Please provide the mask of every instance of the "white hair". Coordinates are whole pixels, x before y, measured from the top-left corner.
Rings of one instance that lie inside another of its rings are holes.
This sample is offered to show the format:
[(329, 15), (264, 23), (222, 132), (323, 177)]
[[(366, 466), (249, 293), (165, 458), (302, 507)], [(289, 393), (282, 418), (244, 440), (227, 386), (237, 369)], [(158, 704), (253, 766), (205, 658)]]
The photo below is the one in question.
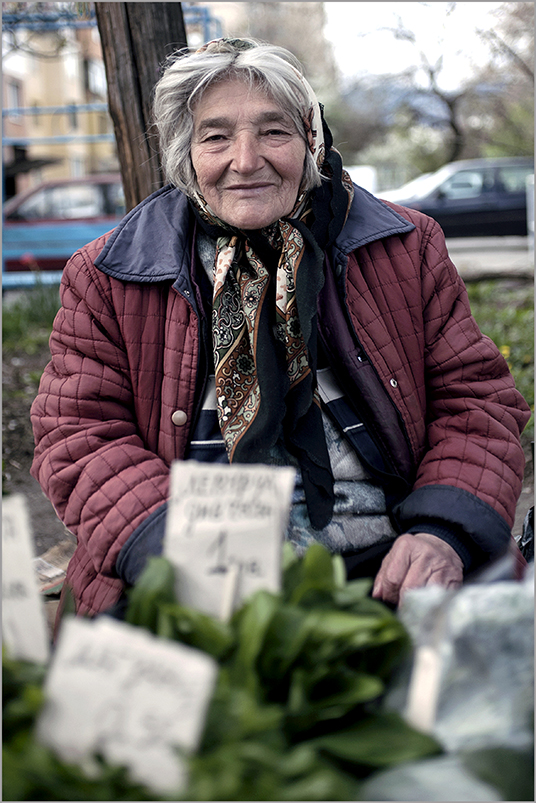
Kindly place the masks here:
[(200, 51), (182, 53), (173, 57), (155, 88), (153, 112), (159, 135), (163, 168), (167, 180), (191, 197), (199, 190), (191, 158), (191, 147), (193, 131), (193, 112), (207, 88), (218, 82), (238, 79), (265, 91), (291, 119), (306, 145), (306, 152), (301, 189), (307, 191), (321, 184), (321, 176), (308, 142), (304, 120), (312, 103), (301, 77), (303, 73), (299, 61), (286, 49), (250, 39), (229, 40), (223, 39), (210, 44)]

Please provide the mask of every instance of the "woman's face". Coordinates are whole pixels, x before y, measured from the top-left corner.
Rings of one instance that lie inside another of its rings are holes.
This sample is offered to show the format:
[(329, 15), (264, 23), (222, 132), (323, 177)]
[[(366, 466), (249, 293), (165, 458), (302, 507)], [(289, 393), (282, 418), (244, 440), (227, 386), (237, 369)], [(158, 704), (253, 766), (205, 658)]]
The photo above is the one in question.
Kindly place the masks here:
[(208, 88), (194, 110), (194, 125), (191, 155), (200, 191), (213, 212), (223, 221), (237, 228), (247, 230), (263, 228), (291, 212), (296, 202), (303, 174), (306, 146), (291, 120), (266, 93), (239, 80), (231, 80)]

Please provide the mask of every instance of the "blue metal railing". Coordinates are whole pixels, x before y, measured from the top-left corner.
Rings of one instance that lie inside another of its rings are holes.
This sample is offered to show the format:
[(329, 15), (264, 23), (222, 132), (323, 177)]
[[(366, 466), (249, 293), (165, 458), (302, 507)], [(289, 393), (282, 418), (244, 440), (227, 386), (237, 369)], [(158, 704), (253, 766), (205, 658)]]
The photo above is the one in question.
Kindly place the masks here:
[[(89, 104), (71, 104), (56, 106), (9, 107), (2, 110), (2, 118), (19, 116), (58, 115), (72, 115), (80, 113), (99, 112), (108, 113), (108, 103), (91, 103)], [(2, 136), (2, 145), (27, 146), (37, 144), (62, 144), (75, 141), (82, 143), (109, 142), (115, 141), (115, 136), (113, 132), (100, 134), (78, 134), (74, 132), (70, 134), (38, 137), (15, 136), (11, 137)]]
[(87, 28), (96, 26), (95, 11), (90, 12), (87, 18), (81, 18), (74, 12), (63, 9), (61, 11), (55, 12), (50, 12), (30, 13), (26, 12), (16, 13), (2, 13), (2, 30), (8, 32), (20, 28), (37, 31), (46, 31), (57, 30), (63, 28)]
[(91, 103), (89, 104), (69, 104), (58, 106), (42, 106), (20, 107), (13, 107), (2, 109), (2, 117), (15, 116), (23, 116), (21, 115), (31, 116), (49, 114), (71, 114), (81, 112), (108, 112), (108, 103)]
[(38, 284), (49, 285), (59, 285), (61, 281), (63, 271), (59, 271), (21, 272), (2, 272), (2, 291), (8, 290), (23, 289), (33, 287)]
[[(86, 17), (80, 18), (77, 13), (65, 9), (56, 12), (18, 13), (3, 13), (2, 18), (2, 30), (7, 32), (22, 28), (35, 31), (50, 31), (65, 28), (81, 28), (96, 27), (97, 23), (94, 10), (90, 11)], [(205, 41), (222, 36), (221, 22), (217, 17), (213, 17), (209, 8), (182, 2), (182, 8), (185, 25), (201, 25), (203, 29), (203, 36)]]
[(26, 137), (22, 136), (12, 137), (2, 137), (2, 143), (4, 146), (11, 145), (23, 147), (33, 145), (45, 145), (63, 144), (75, 141), (81, 143), (87, 144), (99, 142), (115, 142), (115, 136), (113, 133), (97, 134), (80, 134), (73, 132), (72, 134), (36, 137)]

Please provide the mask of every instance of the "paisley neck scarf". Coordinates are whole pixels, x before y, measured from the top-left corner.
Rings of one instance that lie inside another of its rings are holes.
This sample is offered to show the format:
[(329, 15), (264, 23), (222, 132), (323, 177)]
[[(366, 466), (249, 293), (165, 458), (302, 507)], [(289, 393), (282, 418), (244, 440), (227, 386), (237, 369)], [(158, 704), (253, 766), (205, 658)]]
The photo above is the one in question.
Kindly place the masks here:
[(238, 231), (217, 218), (199, 193), (191, 202), (200, 225), (216, 240), (212, 318), (212, 329), (218, 418), (230, 462), (241, 463), (291, 464), (300, 466), (310, 520), (314, 529), (322, 529), (331, 520), (334, 500), (333, 483), (316, 385), (317, 339), (316, 310), (318, 295), (323, 285), (324, 250), (332, 243), (344, 225), (353, 195), (352, 181), (342, 168), (341, 156), (332, 147), (331, 133), (324, 122), (320, 106), (309, 84), (302, 77), (312, 104), (304, 121), (310, 148), (326, 179), (311, 193), (300, 193), (292, 213), (260, 231)]

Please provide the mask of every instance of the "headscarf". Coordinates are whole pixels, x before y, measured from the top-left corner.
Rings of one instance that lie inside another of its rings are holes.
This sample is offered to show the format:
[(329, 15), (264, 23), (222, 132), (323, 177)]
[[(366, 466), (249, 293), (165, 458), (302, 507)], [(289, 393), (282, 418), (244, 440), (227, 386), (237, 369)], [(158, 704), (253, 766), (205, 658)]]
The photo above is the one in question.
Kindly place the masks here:
[[(302, 478), (310, 521), (314, 529), (321, 529), (331, 521), (334, 500), (333, 481), (323, 427), (320, 401), (316, 387), (317, 343), (316, 307), (318, 295), (323, 285), (324, 251), (340, 232), (346, 219), (353, 195), (352, 181), (342, 167), (341, 157), (332, 146), (332, 138), (313, 90), (301, 74), (297, 73), (305, 88), (310, 104), (303, 121), (310, 149), (324, 178), (320, 187), (308, 193), (300, 192), (292, 212), (261, 231), (239, 231), (217, 218), (199, 192), (191, 201), (201, 226), (216, 240), (212, 318), (212, 330), (218, 418), (230, 463), (298, 464)], [(237, 50), (253, 46), (250, 42), (231, 40)]]

